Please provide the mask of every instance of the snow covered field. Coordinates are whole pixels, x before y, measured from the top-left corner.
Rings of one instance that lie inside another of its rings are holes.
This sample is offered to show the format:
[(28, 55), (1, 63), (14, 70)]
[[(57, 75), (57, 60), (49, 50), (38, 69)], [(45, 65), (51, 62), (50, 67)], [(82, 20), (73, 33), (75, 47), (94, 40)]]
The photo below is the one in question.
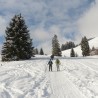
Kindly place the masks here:
[(45, 70), (46, 60), (45, 61), (39, 60), (31, 60), (27, 61), (16, 61), (12, 62), (2, 63), (2, 66), (0, 66), (0, 98), (48, 98), (50, 95), (50, 91), (48, 91), (49, 87), (49, 82), (46, 80), (48, 80), (46, 76)]
[(53, 71), (51, 72), (48, 71), (48, 67), (47, 62), (48, 64), (48, 59), (42, 58), (44, 59), (38, 59), (22, 61), (4, 62), (0, 62), (0, 98), (98, 98), (98, 56), (95, 57), (85, 58), (74, 58), (72, 59), (70, 58), (60, 59), (61, 63), (60, 69), (62, 70), (58, 72), (56, 71), (55, 60), (52, 62), (54, 62), (53, 67)]

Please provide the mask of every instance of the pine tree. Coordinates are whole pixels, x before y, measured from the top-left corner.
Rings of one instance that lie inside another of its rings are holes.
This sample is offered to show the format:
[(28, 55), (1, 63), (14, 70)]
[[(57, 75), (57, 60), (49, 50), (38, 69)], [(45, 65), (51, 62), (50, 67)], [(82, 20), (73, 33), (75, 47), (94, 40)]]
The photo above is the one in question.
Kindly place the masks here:
[(41, 47), (40, 51), (40, 55), (44, 55), (43, 49)]
[(36, 47), (35, 52), (35, 54), (38, 54), (38, 49)]
[(5, 33), (6, 33), (5, 40), (4, 44), (2, 48), (2, 61), (7, 61), (18, 60), (22, 59), (22, 60), (26, 59), (30, 59), (32, 55), (32, 48), (33, 50), (32, 45), (32, 40), (30, 38), (29, 31), (22, 16), (21, 17), (21, 13), (20, 15), (15, 15), (12, 19), (9, 25), (9, 27), (7, 27)]
[(61, 51), (65, 50), (65, 46), (66, 45), (62, 44), (61, 49)]
[(85, 56), (89, 56), (90, 52), (89, 44), (87, 39), (86, 36), (83, 38), (82, 37), (81, 45), (82, 55)]
[(75, 57), (78, 57), (78, 54), (76, 52)]
[(74, 42), (70, 41), (68, 42), (67, 42), (64, 44), (62, 44), (61, 49), (61, 51), (69, 49), (76, 47), (75, 46)]
[(38, 49), (36, 47), (33, 51), (34, 55), (39, 54), (38, 51)]
[(32, 57), (36, 57), (34, 56), (35, 54), (34, 47), (32, 47)]
[(91, 51), (95, 51), (95, 47), (93, 46)]
[(59, 42), (57, 38), (57, 34), (56, 36), (55, 34), (52, 40), (52, 55), (57, 56), (61, 56), (61, 53), (60, 46)]
[(70, 53), (70, 57), (75, 57), (75, 53), (73, 48), (72, 48)]

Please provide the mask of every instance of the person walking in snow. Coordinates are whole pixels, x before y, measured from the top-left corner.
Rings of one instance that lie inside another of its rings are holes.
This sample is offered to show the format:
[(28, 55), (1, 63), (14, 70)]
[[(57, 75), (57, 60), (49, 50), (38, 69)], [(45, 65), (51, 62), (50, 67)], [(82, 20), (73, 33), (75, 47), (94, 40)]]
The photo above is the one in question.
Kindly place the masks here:
[(54, 55), (53, 54), (50, 56), (52, 61), (54, 59)]
[(59, 65), (61, 64), (59, 59), (56, 59), (55, 64), (56, 62), (57, 70), (58, 71), (60, 71), (60, 66)]
[(52, 72), (52, 65), (53, 63), (51, 59), (50, 59), (48, 63), (49, 67), (49, 72), (51, 70)]

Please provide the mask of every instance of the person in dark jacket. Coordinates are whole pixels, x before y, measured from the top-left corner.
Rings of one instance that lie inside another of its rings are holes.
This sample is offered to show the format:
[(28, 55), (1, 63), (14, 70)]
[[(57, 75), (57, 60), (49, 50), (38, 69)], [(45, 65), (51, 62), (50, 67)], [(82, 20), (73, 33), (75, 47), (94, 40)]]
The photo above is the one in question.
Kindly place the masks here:
[(52, 65), (53, 63), (51, 59), (50, 59), (48, 63), (49, 67), (49, 72), (51, 70), (52, 72)]
[(55, 59), (54, 58), (54, 55), (51, 55), (51, 60)]

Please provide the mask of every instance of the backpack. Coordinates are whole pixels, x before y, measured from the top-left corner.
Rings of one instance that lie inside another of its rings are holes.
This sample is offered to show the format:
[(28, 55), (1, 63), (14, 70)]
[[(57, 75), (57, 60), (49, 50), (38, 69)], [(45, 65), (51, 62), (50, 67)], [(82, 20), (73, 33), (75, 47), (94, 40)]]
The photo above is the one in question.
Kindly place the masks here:
[(48, 61), (50, 62), (47, 64), (52, 65), (53, 64), (52, 61)]
[(57, 58), (55, 63), (59, 65), (60, 63), (59, 58), (58, 60)]

